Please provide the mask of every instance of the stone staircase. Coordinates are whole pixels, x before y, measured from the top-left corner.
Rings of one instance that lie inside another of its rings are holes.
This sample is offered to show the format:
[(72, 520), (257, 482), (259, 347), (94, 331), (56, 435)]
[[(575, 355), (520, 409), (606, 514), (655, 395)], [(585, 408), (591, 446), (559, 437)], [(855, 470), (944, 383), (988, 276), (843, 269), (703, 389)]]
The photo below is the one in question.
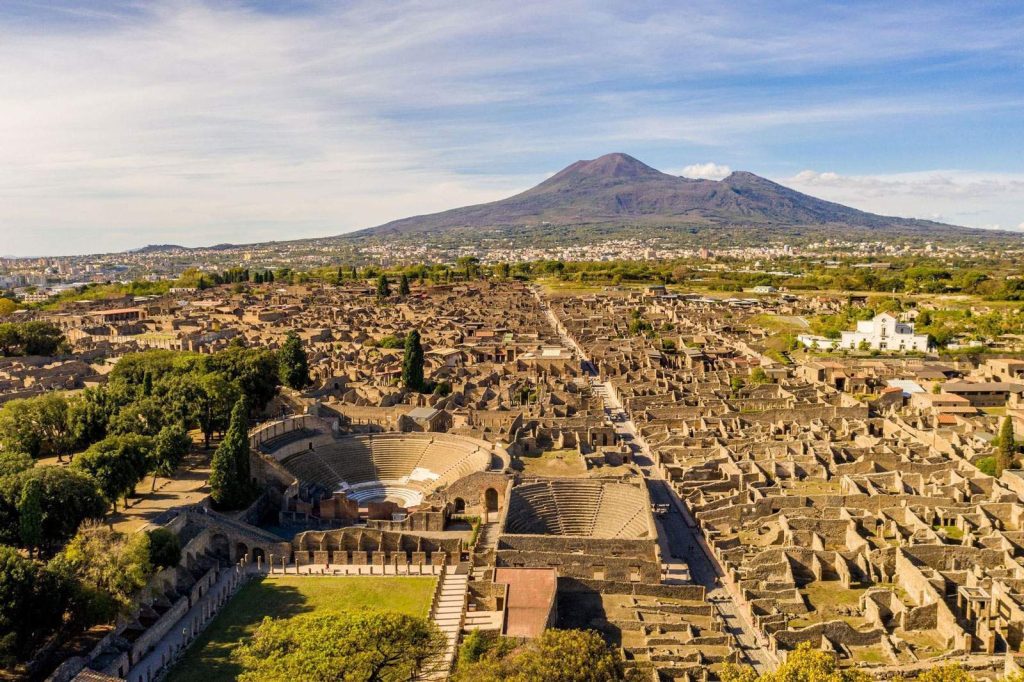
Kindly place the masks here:
[(439, 587), (430, 611), (430, 619), (439, 628), (446, 638), (446, 646), (441, 656), (427, 664), (417, 679), (427, 681), (447, 679), (453, 665), (460, 636), (466, 617), (469, 574), (450, 569), (441, 576)]
[(474, 566), (472, 570), (472, 576), (474, 580), (488, 580), (494, 562), (493, 557), (500, 531), (499, 523), (495, 521), (483, 524), (480, 531), (474, 550)]

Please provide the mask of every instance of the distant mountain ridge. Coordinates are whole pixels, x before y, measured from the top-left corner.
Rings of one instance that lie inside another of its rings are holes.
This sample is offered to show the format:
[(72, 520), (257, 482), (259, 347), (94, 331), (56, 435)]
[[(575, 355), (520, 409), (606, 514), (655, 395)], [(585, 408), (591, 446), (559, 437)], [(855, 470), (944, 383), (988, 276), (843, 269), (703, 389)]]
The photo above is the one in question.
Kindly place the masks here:
[(592, 160), (579, 160), (529, 190), (502, 200), (401, 219), (345, 235), (360, 238), (444, 233), (472, 228), (519, 227), (525, 229), (540, 225), (629, 225), (765, 227), (831, 226), (861, 230), (895, 229), (902, 232), (953, 231), (976, 231), (926, 220), (882, 216), (809, 196), (748, 172), (737, 171), (720, 181), (679, 177), (658, 171), (625, 153), (611, 153)]

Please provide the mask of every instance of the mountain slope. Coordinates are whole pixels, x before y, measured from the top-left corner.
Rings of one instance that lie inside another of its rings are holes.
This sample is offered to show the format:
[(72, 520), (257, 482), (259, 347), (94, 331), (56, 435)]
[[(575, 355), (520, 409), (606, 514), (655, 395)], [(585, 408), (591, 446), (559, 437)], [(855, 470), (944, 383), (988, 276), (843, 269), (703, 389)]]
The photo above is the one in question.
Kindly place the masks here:
[(800, 193), (750, 173), (736, 171), (721, 181), (689, 179), (663, 173), (626, 154), (614, 153), (591, 160), (577, 161), (533, 188), (503, 200), (398, 220), (351, 234), (357, 237), (399, 236), (429, 233), (436, 234), (468, 228), (527, 228), (540, 225), (626, 225), (765, 227), (831, 226), (873, 230), (895, 228), (901, 231), (964, 230), (934, 222), (876, 215)]

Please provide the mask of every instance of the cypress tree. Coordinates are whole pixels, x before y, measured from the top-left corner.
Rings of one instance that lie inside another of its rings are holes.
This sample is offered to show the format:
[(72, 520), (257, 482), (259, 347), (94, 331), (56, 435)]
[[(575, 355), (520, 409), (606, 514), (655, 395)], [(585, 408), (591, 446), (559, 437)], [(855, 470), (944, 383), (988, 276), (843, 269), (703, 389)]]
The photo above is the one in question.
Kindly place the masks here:
[(402, 382), (407, 391), (423, 392), (424, 387), (424, 355), (418, 330), (413, 329), (406, 337), (402, 373)]
[(376, 295), (378, 302), (387, 298), (391, 295), (390, 283), (386, 275), (382, 274), (378, 277)]
[(29, 550), (30, 555), (42, 544), (43, 536), (43, 512), (42, 508), (43, 494), (43, 488), (41, 480), (37, 478), (32, 478), (26, 481), (17, 504), (17, 508), (19, 519), (19, 537), (22, 545)]
[(1004, 470), (1012, 468), (1014, 464), (1015, 438), (1012, 421), (1010, 417), (1006, 416), (1003, 421), (1000, 431), (996, 456), (996, 477), (1000, 477)]
[(410, 293), (410, 287), (409, 280), (406, 274), (402, 273), (399, 285), (399, 294), (402, 296), (408, 296)]
[(309, 385), (308, 361), (306, 353), (297, 334), (293, 331), (288, 334), (284, 343), (278, 352), (278, 375), (282, 384), (297, 390)]
[(248, 407), (244, 395), (236, 403), (232, 411), (228, 430), (213, 456), (210, 477), (211, 496), (218, 509), (238, 509), (248, 504), (252, 497), (252, 489), (249, 458), (249, 445), (247, 432), (248, 422)]

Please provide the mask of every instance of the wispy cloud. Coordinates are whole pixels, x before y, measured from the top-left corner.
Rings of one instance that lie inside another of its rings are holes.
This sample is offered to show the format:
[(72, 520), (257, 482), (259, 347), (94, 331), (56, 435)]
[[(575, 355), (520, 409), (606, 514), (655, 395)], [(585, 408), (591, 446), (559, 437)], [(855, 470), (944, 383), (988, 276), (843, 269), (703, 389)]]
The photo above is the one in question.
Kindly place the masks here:
[(805, 170), (791, 177), (779, 178), (781, 182), (806, 193), (878, 213), (931, 219), (956, 224), (1005, 229), (1024, 229), (1018, 222), (1024, 215), (1024, 173), (982, 173), (958, 170), (947, 170), (900, 174), (848, 176), (836, 173)]
[[(488, 3), (251, 3), (240, 0), (41, 2), (10, 0), (0, 10), (0, 253), (43, 253), (127, 248), (151, 241), (178, 241), (192, 244), (332, 234), (412, 214), (497, 198), (532, 185), (553, 168), (613, 150), (630, 151), (658, 166), (687, 158), (777, 175), (795, 167), (907, 168), (890, 150), (905, 134), (890, 129), (895, 122), (934, 132), (931, 149), (946, 144), (950, 160), (965, 157), (953, 128), (1001, 118), (1002, 139), (988, 140), (993, 158), (1011, 158), (1024, 102), (1001, 93), (1020, 92), (1024, 11), (1001, 7), (995, 12), (962, 3), (860, 3), (853, 9), (801, 2), (764, 10), (763, 6), (712, 2), (660, 3), (517, 2), (496, 8)], [(981, 198), (960, 195), (964, 212)], [(953, 165), (925, 158), (916, 168)], [(819, 181), (814, 190), (839, 192)], [(915, 215), (927, 207), (905, 204)], [(720, 174), (711, 167), (691, 173)]]

